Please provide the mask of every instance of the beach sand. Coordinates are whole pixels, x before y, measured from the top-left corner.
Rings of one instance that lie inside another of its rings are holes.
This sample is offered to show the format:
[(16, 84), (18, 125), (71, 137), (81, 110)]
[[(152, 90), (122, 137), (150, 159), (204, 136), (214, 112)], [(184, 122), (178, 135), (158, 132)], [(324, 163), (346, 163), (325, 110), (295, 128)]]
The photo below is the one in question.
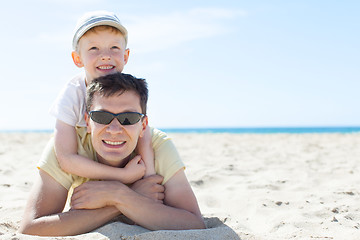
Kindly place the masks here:
[[(196, 195), (208, 229), (204, 230), (176, 231), (156, 231), (152, 232), (138, 226), (131, 226), (118, 221), (112, 222), (90, 233), (71, 237), (58, 237), (53, 239), (201, 239), (354, 239), (360, 239), (360, 133), (346, 134), (170, 134), (187, 167), (186, 173)], [(52, 239), (28, 236), (16, 233), (23, 214), (25, 204), (37, 170), (35, 166), (50, 135), (45, 133), (0, 133), (0, 239)]]

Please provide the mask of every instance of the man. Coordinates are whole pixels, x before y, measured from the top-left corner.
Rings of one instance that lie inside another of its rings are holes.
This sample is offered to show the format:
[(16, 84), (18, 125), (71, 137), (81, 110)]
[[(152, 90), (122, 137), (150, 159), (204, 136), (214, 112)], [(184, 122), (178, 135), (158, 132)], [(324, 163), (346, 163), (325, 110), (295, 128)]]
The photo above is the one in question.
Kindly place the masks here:
[[(152, 230), (169, 229), (186, 229), (205, 228), (204, 223), (195, 197), (185, 175), (182, 163), (177, 159), (164, 159), (155, 163), (158, 174), (163, 175), (163, 177), (156, 175), (139, 180), (129, 187), (118, 181), (91, 181), (63, 172), (56, 161), (52, 142), (48, 146), (39, 169), (39, 176), (32, 190), (19, 231), (26, 234), (49, 236), (74, 235), (88, 232), (108, 222), (118, 215), (123, 214), (137, 224)], [(124, 167), (128, 162), (135, 162), (135, 164), (145, 164), (138, 158), (133, 155), (138, 140), (147, 126), (146, 106), (147, 98), (147, 86), (144, 80), (135, 78), (130, 75), (118, 73), (98, 78), (91, 83), (88, 89), (87, 104), (89, 112), (86, 116), (87, 132), (79, 128), (79, 154), (83, 154), (104, 164), (120, 167)], [(62, 212), (65, 206), (70, 185), (80, 185), (75, 188), (71, 200), (71, 211)], [(164, 179), (164, 189), (160, 184)]]

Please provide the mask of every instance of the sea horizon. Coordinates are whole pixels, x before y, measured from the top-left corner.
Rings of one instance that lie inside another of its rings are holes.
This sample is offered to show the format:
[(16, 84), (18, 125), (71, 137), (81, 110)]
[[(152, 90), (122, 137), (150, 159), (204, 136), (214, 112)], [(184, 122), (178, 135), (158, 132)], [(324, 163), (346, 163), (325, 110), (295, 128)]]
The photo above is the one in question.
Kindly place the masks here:
[[(168, 133), (198, 133), (202, 134), (211, 133), (221, 133), (244, 134), (262, 134), (285, 133), (292, 133), (296, 134), (309, 133), (353, 133), (360, 132), (360, 126), (316, 126), (312, 127), (308, 126), (302, 126), (298, 127), (206, 127), (202, 128), (196, 127), (189, 127), (159, 128), (162, 131)], [(20, 130), (0, 130), (0, 133), (49, 133), (53, 132), (53, 129), (24, 129)]]

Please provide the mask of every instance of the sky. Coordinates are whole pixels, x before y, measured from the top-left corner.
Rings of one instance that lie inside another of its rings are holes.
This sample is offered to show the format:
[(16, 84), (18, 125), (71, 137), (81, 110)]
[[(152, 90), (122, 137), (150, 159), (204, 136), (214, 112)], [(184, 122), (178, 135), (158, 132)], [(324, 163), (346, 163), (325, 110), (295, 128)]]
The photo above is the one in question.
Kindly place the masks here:
[(360, 126), (360, 13), (360, 1), (306, 0), (243, 1), (239, 0), (186, 0), (178, 1), (154, 0), (150, 1), (94, 0), (49, 0), (17, 1), (5, 1), (0, 9), (0, 26), (2, 30), (0, 41), (2, 47), (0, 60), (1, 76), (0, 100), (1, 104), (0, 130), (48, 130), (54, 127), (55, 119), (47, 112), (63, 86), (75, 75), (83, 71), (74, 65), (71, 58), (71, 38), (77, 19), (87, 11), (106, 10), (115, 12), (129, 33), (130, 58), (124, 72), (146, 79), (149, 85), (148, 117), (150, 125), (157, 128), (258, 127), (343, 126)]

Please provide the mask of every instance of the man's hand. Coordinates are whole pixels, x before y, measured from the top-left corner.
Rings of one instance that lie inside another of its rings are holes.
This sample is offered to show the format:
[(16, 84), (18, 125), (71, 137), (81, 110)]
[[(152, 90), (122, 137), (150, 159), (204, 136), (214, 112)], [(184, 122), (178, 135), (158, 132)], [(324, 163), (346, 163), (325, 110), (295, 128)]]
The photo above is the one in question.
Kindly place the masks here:
[(164, 187), (161, 183), (163, 181), (163, 177), (158, 175), (154, 175), (147, 177), (144, 179), (139, 180), (132, 185), (131, 189), (138, 193), (155, 201), (163, 203), (164, 197), (165, 197), (164, 192), (165, 188)]
[[(89, 181), (75, 188), (73, 194), (71, 198), (71, 205), (70, 203), (72, 209), (95, 209), (113, 205), (117, 198), (122, 196), (116, 192), (121, 188), (126, 186), (118, 181)], [(165, 188), (161, 184), (163, 177), (157, 175), (153, 175), (143, 179), (141, 179), (134, 183), (131, 187), (132, 190), (146, 197), (158, 202), (162, 202), (164, 198), (164, 192)]]
[(71, 198), (71, 205), (70, 203), (72, 209), (95, 209), (113, 205), (113, 202), (117, 195), (116, 191), (120, 188), (125, 186), (121, 182), (115, 181), (91, 181), (84, 183), (79, 186), (75, 188), (73, 194)]

